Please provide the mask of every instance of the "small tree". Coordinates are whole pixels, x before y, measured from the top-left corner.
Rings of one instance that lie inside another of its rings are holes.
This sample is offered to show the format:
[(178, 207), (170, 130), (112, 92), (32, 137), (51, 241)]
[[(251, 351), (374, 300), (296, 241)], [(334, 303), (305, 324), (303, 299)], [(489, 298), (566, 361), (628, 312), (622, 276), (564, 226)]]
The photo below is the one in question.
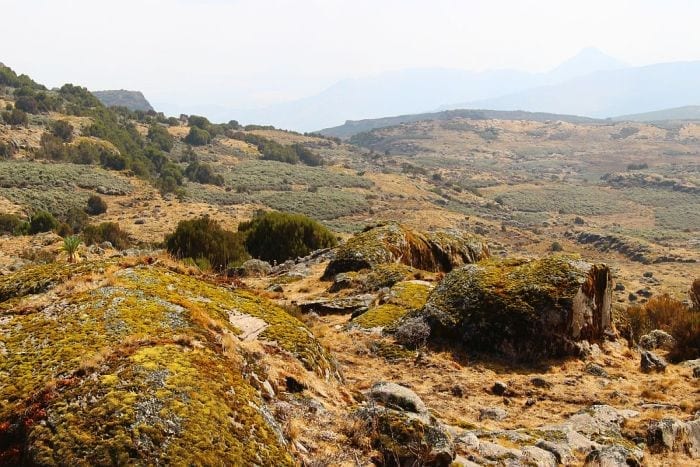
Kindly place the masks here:
[(242, 235), (231, 231), (225, 230), (214, 220), (205, 216), (197, 219), (180, 221), (175, 231), (166, 237), (165, 241), (167, 250), (178, 258), (190, 258), (196, 261), (202, 258), (206, 258), (215, 270), (224, 271), (229, 265), (240, 263), (249, 258), (244, 247)]
[(303, 215), (275, 212), (266, 212), (255, 217), (249, 222), (239, 224), (239, 231), (246, 235), (246, 246), (251, 255), (266, 261), (284, 261), (291, 258), (302, 257), (307, 255), (314, 250), (334, 246), (337, 242), (335, 235), (320, 223)]
[(107, 212), (107, 205), (105, 201), (101, 197), (97, 195), (93, 195), (88, 198), (86, 212), (91, 215), (98, 215)]
[(63, 238), (63, 250), (67, 253), (68, 257), (68, 263), (75, 263), (75, 255), (78, 248), (82, 241), (78, 236), (73, 235)]
[(56, 229), (58, 226), (58, 222), (55, 218), (50, 212), (44, 211), (38, 211), (31, 219), (29, 225), (29, 233), (34, 234), (43, 232), (47, 232)]
[(210, 133), (207, 131), (195, 126), (192, 126), (188, 134), (185, 138), (185, 142), (193, 146), (200, 146), (205, 145), (209, 143), (211, 139)]

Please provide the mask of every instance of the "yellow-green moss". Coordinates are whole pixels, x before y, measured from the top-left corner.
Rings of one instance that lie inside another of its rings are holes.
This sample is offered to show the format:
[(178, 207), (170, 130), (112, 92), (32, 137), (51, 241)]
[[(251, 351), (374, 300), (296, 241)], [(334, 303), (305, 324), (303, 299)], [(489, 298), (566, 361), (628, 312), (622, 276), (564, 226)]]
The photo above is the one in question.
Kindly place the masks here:
[(429, 294), (432, 288), (429, 284), (415, 281), (406, 281), (395, 284), (391, 289), (386, 303), (373, 308), (362, 314), (352, 321), (353, 324), (366, 329), (390, 327), (395, 324), (409, 312), (415, 310), (420, 309), (426, 302)]
[(156, 464), (207, 465), (293, 465), (292, 460), (259, 410), (260, 402), (253, 388), (243, 380), (237, 368), (231, 368), (231, 362), (207, 349), (187, 349), (174, 345), (143, 347), (133, 354), (111, 362), (99, 379), (91, 378), (64, 390), (45, 410), (52, 427), (37, 425), (31, 433), (28, 446), (32, 462), (44, 465), (97, 465), (143, 463)]

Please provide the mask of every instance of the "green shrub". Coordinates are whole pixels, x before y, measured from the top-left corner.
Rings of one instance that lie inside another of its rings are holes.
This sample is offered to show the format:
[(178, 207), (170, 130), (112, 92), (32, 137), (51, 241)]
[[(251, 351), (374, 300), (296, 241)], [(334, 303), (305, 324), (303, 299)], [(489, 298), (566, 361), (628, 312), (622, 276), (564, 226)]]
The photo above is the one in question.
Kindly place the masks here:
[(0, 234), (19, 235), (24, 234), (28, 232), (29, 227), (28, 223), (15, 214), (4, 213), (0, 215)]
[(207, 131), (193, 125), (190, 130), (184, 141), (188, 144), (195, 146), (200, 146), (205, 145), (209, 143), (211, 139), (210, 133)]
[(242, 234), (222, 229), (218, 222), (205, 216), (197, 219), (180, 221), (175, 231), (166, 237), (165, 242), (167, 250), (178, 259), (191, 258), (196, 261), (205, 258), (216, 271), (224, 271), (231, 265), (237, 265), (249, 258), (244, 246)]
[(563, 247), (559, 242), (555, 241), (550, 245), (550, 251), (555, 252), (559, 252), (563, 251)]
[(69, 122), (62, 120), (53, 121), (50, 125), (50, 129), (53, 136), (60, 138), (63, 142), (71, 142), (73, 138), (73, 132), (74, 128)]
[(91, 215), (98, 215), (107, 212), (107, 205), (105, 201), (101, 197), (97, 195), (92, 195), (88, 198), (86, 212)]
[(38, 112), (38, 108), (36, 100), (30, 96), (19, 96), (15, 102), (15, 108), (20, 110), (31, 114), (35, 114)]
[(87, 224), (89, 219), (88, 215), (86, 214), (85, 210), (76, 207), (72, 207), (60, 218), (64, 225), (68, 227), (66, 231), (70, 234), (75, 234), (81, 232)]
[(224, 180), (223, 176), (219, 174), (215, 174), (211, 166), (207, 164), (201, 163), (195, 161), (189, 164), (184, 173), (190, 180), (203, 184), (208, 184), (221, 186), (224, 185)]
[(2, 113), (2, 117), (5, 123), (11, 125), (27, 125), (28, 121), (27, 113), (19, 109), (15, 108), (10, 111), (6, 111)]
[(239, 224), (239, 231), (246, 235), (246, 246), (250, 254), (265, 261), (284, 261), (291, 258), (302, 257), (317, 249), (335, 246), (337, 241), (333, 233), (317, 222), (303, 215), (274, 212), (267, 212), (256, 216), (250, 221)]
[(45, 159), (48, 159), (56, 161), (62, 161), (68, 158), (69, 151), (63, 140), (49, 133), (43, 133), (40, 139), (40, 147), (35, 156)]
[(96, 225), (88, 225), (83, 231), (82, 237), (87, 245), (99, 244), (103, 242), (110, 242), (115, 249), (122, 250), (128, 248), (130, 244), (128, 233), (120, 229), (119, 224), (111, 222), (107, 222)]
[(52, 214), (47, 211), (39, 211), (32, 216), (29, 223), (29, 233), (32, 234), (51, 231), (58, 227), (58, 222)]
[(162, 151), (169, 152), (172, 150), (174, 143), (174, 139), (167, 130), (166, 128), (158, 124), (155, 124), (150, 126), (148, 131), (147, 138)]
[(2, 141), (0, 141), (0, 159), (6, 159), (12, 157), (15, 153), (16, 151), (14, 146), (10, 143)]

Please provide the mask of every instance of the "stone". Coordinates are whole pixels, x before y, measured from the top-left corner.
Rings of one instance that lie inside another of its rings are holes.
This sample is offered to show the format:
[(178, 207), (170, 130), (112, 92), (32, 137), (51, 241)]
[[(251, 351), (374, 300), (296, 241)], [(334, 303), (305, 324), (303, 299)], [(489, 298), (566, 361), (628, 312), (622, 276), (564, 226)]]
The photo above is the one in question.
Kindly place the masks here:
[(270, 274), (272, 270), (272, 266), (268, 262), (257, 259), (251, 259), (244, 262), (236, 271), (240, 276), (245, 277), (261, 277), (266, 276)]
[(661, 419), (650, 424), (647, 430), (647, 445), (652, 452), (679, 452), (687, 455), (694, 459), (700, 458), (700, 417), (688, 422), (684, 422), (671, 418)]
[(523, 361), (532, 361), (545, 357), (580, 356), (589, 341), (602, 341), (611, 327), (612, 275), (607, 265), (586, 263), (575, 256), (559, 254), (537, 260), (511, 259), (470, 264), (447, 274), (430, 295), (425, 307), (408, 316), (421, 316), (431, 327), (431, 340), (452, 340), (469, 348), (497, 353)]
[(488, 247), (483, 239), (462, 231), (453, 230), (430, 232), (419, 232), (395, 223), (390, 223), (372, 228), (355, 235), (337, 249), (335, 256), (328, 265), (322, 277), (323, 280), (331, 280), (339, 273), (372, 269), (380, 264), (398, 263), (424, 270), (446, 272), (463, 265), (472, 263), (489, 257)]
[(308, 312), (313, 311), (322, 315), (327, 314), (352, 314), (356, 316), (368, 310), (370, 305), (374, 302), (375, 296), (371, 294), (362, 294), (334, 299), (325, 299), (323, 298), (299, 303), (298, 305), (303, 312)]
[(642, 351), (641, 356), (640, 367), (641, 371), (645, 373), (654, 372), (665, 372), (666, 368), (668, 364), (663, 357), (661, 357), (649, 351)]
[(508, 387), (505, 383), (498, 381), (496, 382), (495, 382), (491, 390), (492, 393), (496, 395), (502, 396), (503, 395), (507, 393)]
[(427, 408), (421, 399), (415, 392), (408, 388), (392, 382), (379, 382), (374, 384), (367, 394), (368, 398), (393, 408), (398, 408), (402, 410), (411, 412), (422, 415), (427, 414)]
[(552, 387), (552, 383), (551, 383), (542, 377), (533, 377), (531, 380), (531, 384), (536, 387), (548, 389)]
[(480, 409), (479, 414), (479, 421), (486, 420), (492, 420), (499, 421), (503, 420), (507, 417), (507, 413), (505, 409), (494, 407), (485, 407)]
[(605, 369), (599, 365), (591, 362), (586, 365), (585, 370), (588, 373), (594, 376), (602, 377), (606, 378), (609, 376)]
[(668, 333), (662, 330), (656, 329), (640, 337), (639, 344), (642, 349), (649, 350), (653, 350), (659, 348), (667, 350), (671, 350), (676, 345), (676, 341), (674, 337)]
[(622, 446), (614, 445), (593, 449), (586, 457), (584, 467), (637, 467), (641, 466), (641, 459), (638, 453), (633, 452)]
[(527, 446), (522, 449), (522, 454), (520, 457), (520, 461), (525, 465), (535, 465), (539, 467), (555, 467), (559, 464), (556, 457), (553, 453), (535, 446)]

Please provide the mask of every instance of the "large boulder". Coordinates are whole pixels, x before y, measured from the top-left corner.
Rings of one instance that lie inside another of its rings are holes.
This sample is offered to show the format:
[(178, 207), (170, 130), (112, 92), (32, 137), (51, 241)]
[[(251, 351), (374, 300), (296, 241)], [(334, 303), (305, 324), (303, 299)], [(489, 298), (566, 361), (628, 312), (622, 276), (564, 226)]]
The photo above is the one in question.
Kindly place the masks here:
[(473, 263), (489, 256), (488, 246), (481, 238), (462, 231), (455, 230), (431, 232), (419, 232), (398, 224), (391, 223), (367, 230), (354, 236), (337, 249), (335, 257), (328, 265), (323, 276), (323, 280), (331, 280), (339, 273), (372, 268), (380, 264), (389, 263), (400, 263), (427, 271), (450, 271), (465, 264)]
[(651, 452), (678, 452), (686, 454), (694, 459), (700, 459), (700, 418), (691, 421), (685, 422), (670, 418), (655, 421), (650, 424), (647, 431), (647, 443)]
[(523, 360), (549, 356), (579, 355), (586, 350), (588, 342), (602, 340), (611, 326), (612, 277), (609, 268), (603, 264), (591, 264), (571, 255), (555, 255), (537, 260), (517, 260), (487, 261), (466, 266), (449, 273), (430, 295), (426, 304), (421, 310), (407, 315), (406, 319), (420, 317), (431, 327), (431, 340), (445, 338), (456, 341), (473, 350), (499, 353)]
[(155, 465), (159, 464), (226, 465), (296, 465), (280, 420), (271, 417), (268, 402), (275, 394), (275, 388), (285, 387), (287, 371), (307, 381), (322, 384), (342, 380), (334, 360), (305, 325), (276, 305), (250, 292), (230, 289), (150, 263), (148, 259), (123, 259), (71, 265), (56, 264), (26, 268), (17, 274), (0, 277), (0, 456), (0, 465)]

